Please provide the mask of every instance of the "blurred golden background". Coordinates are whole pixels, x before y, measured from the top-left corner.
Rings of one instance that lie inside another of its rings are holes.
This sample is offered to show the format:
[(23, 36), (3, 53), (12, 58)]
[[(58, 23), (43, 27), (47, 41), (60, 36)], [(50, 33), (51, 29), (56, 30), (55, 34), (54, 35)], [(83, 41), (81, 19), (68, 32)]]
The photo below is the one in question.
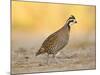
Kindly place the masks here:
[[(24, 46), (30, 43), (31, 44), (35, 43), (35, 44), (40, 41), (43, 42), (43, 41), (46, 37), (62, 27), (70, 15), (74, 15), (75, 16), (78, 23), (72, 26), (71, 25), (70, 42), (71, 43), (75, 42), (74, 43), (78, 41), (78, 42), (82, 42), (87, 41), (95, 43), (95, 20), (96, 14), (95, 10), (96, 10), (95, 6), (79, 5), (63, 4), (45, 3), (32, 2), (28, 2), (12, 1), (12, 40), (13, 44), (16, 44)], [(43, 39), (42, 41), (40, 40)]]

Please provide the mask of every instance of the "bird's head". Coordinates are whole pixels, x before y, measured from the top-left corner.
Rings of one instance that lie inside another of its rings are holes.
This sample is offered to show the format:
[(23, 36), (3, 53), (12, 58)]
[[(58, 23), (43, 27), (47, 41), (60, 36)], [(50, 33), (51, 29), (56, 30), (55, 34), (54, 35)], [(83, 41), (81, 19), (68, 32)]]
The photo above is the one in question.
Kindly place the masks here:
[(76, 23), (77, 23), (76, 18), (72, 15), (68, 18), (67, 22), (70, 26)]
[(45, 49), (44, 48), (40, 48), (38, 52), (36, 52), (36, 56), (40, 55), (41, 54), (45, 53)]

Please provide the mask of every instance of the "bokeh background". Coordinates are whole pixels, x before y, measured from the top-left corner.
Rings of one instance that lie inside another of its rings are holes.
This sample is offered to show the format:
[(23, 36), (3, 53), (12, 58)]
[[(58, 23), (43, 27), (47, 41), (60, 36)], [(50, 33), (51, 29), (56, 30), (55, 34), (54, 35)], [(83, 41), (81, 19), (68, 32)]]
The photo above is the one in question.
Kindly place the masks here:
[[(89, 40), (92, 42), (95, 42), (95, 7), (93, 6), (89, 6), (75, 5), (59, 4), (38, 3), (26, 2), (21, 2), (13, 1), (12, 4), (12, 40), (18, 42), (15, 44), (22, 45), (23, 42), (30, 45), (31, 44), (30, 42), (34, 43), (34, 38), (35, 39), (38, 39), (36, 41), (42, 39), (46, 37), (57, 30), (61, 28), (70, 15), (74, 15), (75, 16), (78, 23), (74, 25), (71, 28), (71, 30), (70, 39), (73, 40), (69, 42), (73, 42), (76, 41), (81, 42), (85, 42)], [(27, 43), (28, 42), (30, 43)]]
[[(43, 42), (48, 36), (61, 28), (64, 24), (70, 15), (74, 15), (78, 23), (74, 25), (71, 26), (71, 29), (69, 42), (68, 45), (62, 50), (67, 54), (68, 52), (69, 56), (74, 54), (78, 55), (78, 57), (69, 61), (66, 62), (66, 60), (65, 60), (65, 64), (62, 64), (64, 65), (59, 67), (63, 69), (59, 69), (61, 70), (86, 69), (91, 69), (95, 68), (95, 43), (96, 19), (96, 8), (95, 6), (81, 5), (62, 4), (48, 3), (31, 2), (13, 1), (12, 2), (12, 26), (11, 24), (12, 30), (12, 52), (12, 63), (13, 73), (23, 73), (28, 72), (26, 73), (35, 72), (43, 72), (52, 70), (55, 71), (60, 70), (58, 69), (59, 65), (53, 66), (53, 68), (49, 68), (44, 66), (41, 68), (33, 67), (39, 62), (35, 63), (34, 64), (35, 60), (43, 60), (41, 57), (37, 59), (34, 57), (34, 53), (39, 49)], [(24, 60), (25, 55), (28, 55), (26, 56), (30, 57), (29, 61)], [(26, 50), (26, 54), (23, 54), (25, 52)], [(26, 70), (29, 68), (31, 70)], [(27, 62), (28, 64), (25, 63)], [(21, 53), (22, 50), (22, 54)], [(27, 54), (28, 53), (30, 54)]]

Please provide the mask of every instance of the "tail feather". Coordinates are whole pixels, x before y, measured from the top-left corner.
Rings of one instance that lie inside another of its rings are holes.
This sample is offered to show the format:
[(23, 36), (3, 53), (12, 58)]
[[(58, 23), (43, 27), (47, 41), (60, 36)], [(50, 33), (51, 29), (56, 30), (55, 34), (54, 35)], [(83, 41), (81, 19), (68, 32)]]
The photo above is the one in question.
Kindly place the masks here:
[(35, 56), (37, 56), (41, 54), (40, 52), (37, 52)]

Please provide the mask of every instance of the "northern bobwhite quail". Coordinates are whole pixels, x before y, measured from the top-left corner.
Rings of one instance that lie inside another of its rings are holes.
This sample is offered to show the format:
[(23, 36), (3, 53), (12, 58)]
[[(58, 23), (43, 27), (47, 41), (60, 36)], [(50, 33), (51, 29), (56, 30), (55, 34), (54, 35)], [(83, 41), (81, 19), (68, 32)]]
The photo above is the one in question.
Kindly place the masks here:
[(48, 55), (47, 63), (48, 63), (49, 55), (52, 54), (53, 54), (54, 59), (55, 57), (55, 55), (63, 48), (64, 48), (65, 45), (67, 45), (69, 38), (70, 30), (70, 26), (73, 24), (77, 23), (77, 22), (74, 16), (72, 14), (65, 23), (63, 27), (58, 30), (54, 33), (47, 37), (47, 38), (43, 43), (41, 47), (37, 53), (36, 52), (36, 56), (42, 54), (47, 53)]

